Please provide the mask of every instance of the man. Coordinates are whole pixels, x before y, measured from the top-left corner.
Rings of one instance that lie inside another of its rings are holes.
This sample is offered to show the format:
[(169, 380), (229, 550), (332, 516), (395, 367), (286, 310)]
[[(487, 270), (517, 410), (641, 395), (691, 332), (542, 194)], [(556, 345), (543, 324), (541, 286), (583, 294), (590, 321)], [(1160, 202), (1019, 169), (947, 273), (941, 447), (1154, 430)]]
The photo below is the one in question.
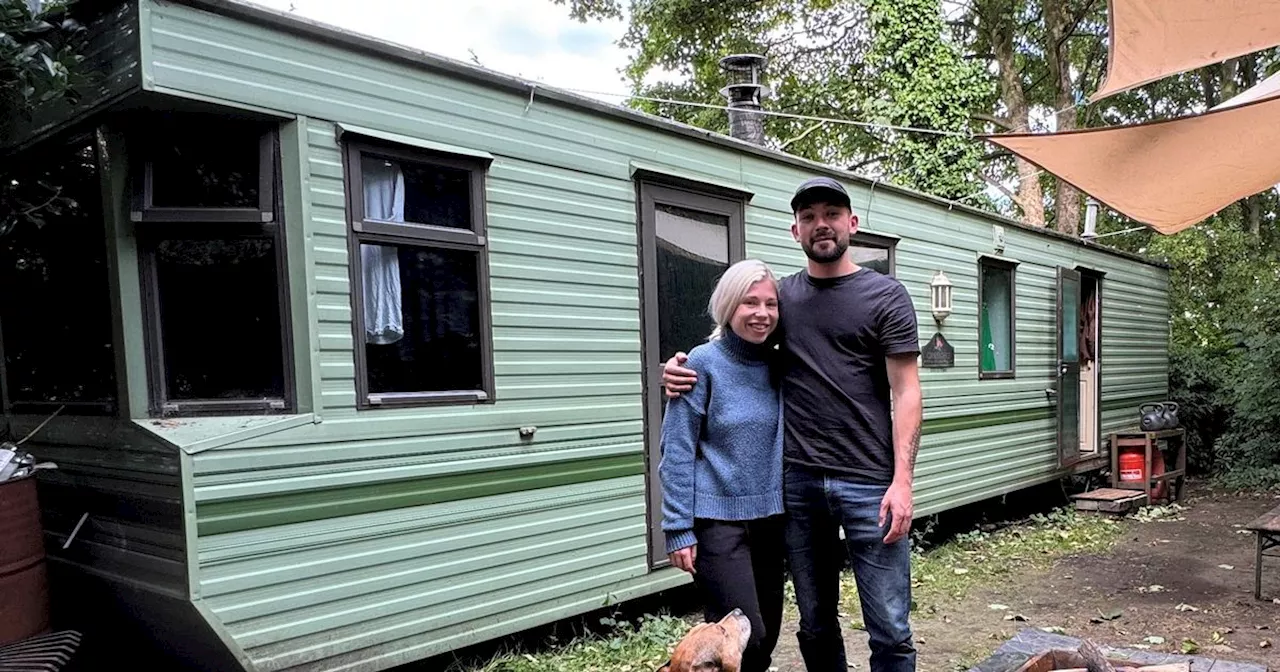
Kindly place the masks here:
[[(808, 672), (847, 671), (844, 643), (838, 620), (841, 527), (854, 572), (871, 649), (871, 672), (914, 671), (916, 656), (908, 619), (911, 599), (909, 531), (913, 513), (912, 483), (923, 415), (917, 364), (919, 350), (915, 311), (907, 291), (897, 280), (854, 264), (847, 251), (858, 224), (845, 189), (834, 179), (819, 177), (804, 182), (793, 195), (791, 233), (808, 257), (807, 269), (781, 280), (779, 293), (784, 371), (784, 500), (786, 509), (788, 557), (800, 612), (799, 644)], [(696, 385), (696, 372), (681, 367), (685, 356), (680, 352), (665, 365), (664, 376), (668, 396), (677, 396)]]

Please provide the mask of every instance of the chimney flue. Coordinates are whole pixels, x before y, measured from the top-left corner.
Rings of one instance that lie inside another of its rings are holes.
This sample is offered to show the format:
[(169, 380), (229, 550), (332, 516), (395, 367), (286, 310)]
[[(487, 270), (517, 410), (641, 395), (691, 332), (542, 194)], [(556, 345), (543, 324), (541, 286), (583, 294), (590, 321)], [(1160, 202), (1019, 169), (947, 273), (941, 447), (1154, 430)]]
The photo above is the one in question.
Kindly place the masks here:
[(726, 71), (728, 84), (719, 91), (727, 100), (731, 136), (754, 144), (763, 145), (765, 140), (763, 127), (762, 100), (768, 92), (767, 87), (761, 83), (761, 74), (767, 59), (763, 56), (752, 54), (735, 54), (720, 59), (720, 66)]

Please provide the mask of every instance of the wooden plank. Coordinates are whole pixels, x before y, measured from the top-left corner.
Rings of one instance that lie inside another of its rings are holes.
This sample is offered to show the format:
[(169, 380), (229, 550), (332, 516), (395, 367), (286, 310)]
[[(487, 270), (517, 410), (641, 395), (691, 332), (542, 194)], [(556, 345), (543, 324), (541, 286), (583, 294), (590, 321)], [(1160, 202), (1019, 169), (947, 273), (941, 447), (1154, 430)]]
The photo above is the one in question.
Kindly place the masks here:
[(1257, 531), (1272, 532), (1280, 532), (1280, 506), (1277, 506), (1253, 521), (1246, 525), (1245, 529)]
[(1102, 513), (1123, 514), (1136, 509), (1146, 504), (1148, 500), (1144, 493), (1135, 491), (1126, 491), (1127, 498), (1119, 499), (1076, 499), (1075, 508), (1079, 511), (1090, 511)]
[(1072, 499), (1085, 500), (1108, 501), (1114, 501), (1134, 498), (1134, 492), (1116, 488), (1099, 488), (1099, 489), (1083, 493), (1072, 495)]

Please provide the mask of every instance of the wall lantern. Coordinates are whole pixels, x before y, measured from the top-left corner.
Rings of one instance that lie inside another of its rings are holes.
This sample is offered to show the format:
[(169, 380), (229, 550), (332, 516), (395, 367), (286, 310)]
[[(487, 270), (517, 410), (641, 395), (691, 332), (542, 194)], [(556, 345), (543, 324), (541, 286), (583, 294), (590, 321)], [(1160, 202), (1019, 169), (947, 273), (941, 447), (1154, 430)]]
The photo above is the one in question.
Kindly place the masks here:
[(952, 284), (945, 274), (940, 270), (935, 273), (931, 282), (932, 312), (936, 321), (940, 323), (952, 313)]

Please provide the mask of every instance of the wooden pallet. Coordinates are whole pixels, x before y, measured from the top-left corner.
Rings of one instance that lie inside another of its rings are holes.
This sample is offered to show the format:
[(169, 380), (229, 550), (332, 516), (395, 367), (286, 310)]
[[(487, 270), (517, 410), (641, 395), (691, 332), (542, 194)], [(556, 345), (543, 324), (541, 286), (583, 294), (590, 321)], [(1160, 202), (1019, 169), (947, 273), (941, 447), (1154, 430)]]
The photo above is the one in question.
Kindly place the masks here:
[(1144, 492), (1127, 489), (1113, 488), (1099, 488), (1099, 489), (1077, 494), (1072, 496), (1077, 510), (1114, 514), (1124, 514), (1136, 510), (1147, 503), (1148, 499)]

